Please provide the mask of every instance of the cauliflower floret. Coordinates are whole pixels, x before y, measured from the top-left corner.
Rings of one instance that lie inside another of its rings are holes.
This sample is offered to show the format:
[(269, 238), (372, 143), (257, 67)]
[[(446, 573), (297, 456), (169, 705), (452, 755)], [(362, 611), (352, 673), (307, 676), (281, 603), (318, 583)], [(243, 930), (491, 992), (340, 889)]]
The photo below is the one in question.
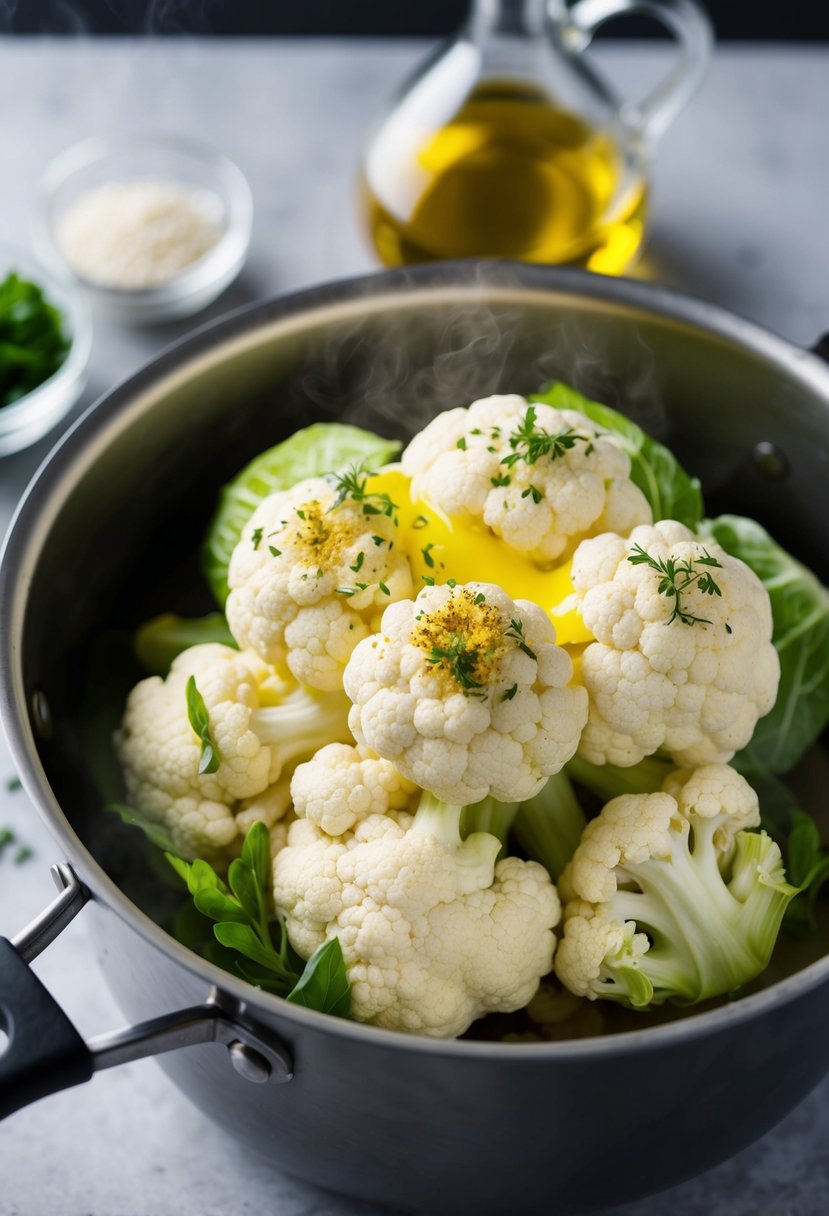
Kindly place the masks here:
[(513, 601), (500, 587), (486, 583), (469, 583), (462, 587), (428, 586), (413, 600), (393, 604), (383, 615), (380, 632), (359, 642), (345, 670), (344, 687), (354, 704), (348, 722), (357, 741), (393, 763), (405, 777), (449, 803), (472, 804), (490, 795), (503, 802), (521, 802), (537, 793), (551, 774), (558, 772), (575, 751), (588, 712), (585, 689), (568, 685), (573, 671), (569, 655), (555, 644), (555, 630), (543, 609), (526, 600)]
[(412, 492), (450, 516), (480, 520), (515, 549), (545, 563), (562, 556), (586, 536), (608, 529), (626, 533), (638, 524), (651, 523), (652, 515), (648, 502), (630, 478), (630, 462), (611, 434), (577, 411), (556, 409), (546, 404), (529, 405), (522, 396), (512, 395), (490, 397), (440, 415), (413, 439), (402, 455), (402, 470), (413, 479)]
[(236, 812), (235, 818), (239, 833), (236, 842), (240, 849), (243, 839), (253, 824), (260, 821), (269, 827), (270, 849), (272, 857), (287, 843), (287, 837), (290, 826), (296, 819), (292, 804), (290, 788), (292, 779), (288, 776), (283, 776), (277, 783), (269, 787), (262, 793), (243, 801)]
[(291, 781), (291, 795), (297, 816), (306, 818), (317, 825), (328, 835), (337, 836), (352, 828), (358, 820), (372, 814), (385, 814), (392, 810), (406, 809), (416, 788), (414, 784), (406, 780), (388, 760), (379, 758), (368, 748), (333, 742), (323, 748), (310, 760), (298, 766)]
[(772, 640), (772, 617), (768, 593), (752, 570), (711, 541), (704, 545), (685, 526), (672, 520), (634, 529), (628, 540), (611, 532), (583, 542), (574, 555), (572, 577), (584, 623), (597, 640), (584, 650), (579, 677), (590, 696), (590, 714), (578, 753), (593, 764), (633, 765), (660, 748), (668, 752), (679, 765), (726, 762), (751, 739), (757, 720), (772, 709), (777, 693), (780, 665)]
[(556, 890), (542, 866), (510, 857), (494, 864), (501, 842), (485, 833), (474, 834), (461, 843), (459, 832), (461, 808), (446, 806), (424, 794), (414, 819), (404, 811), (358, 819), (353, 830), (333, 838), (307, 819), (299, 819), (289, 831), (288, 845), (274, 859), (274, 902), (285, 915), (288, 934), (295, 949), (305, 958), (334, 935), (340, 940), (351, 986), (353, 1017), (383, 1027), (441, 1037), (455, 1037), (485, 1013), (511, 1011), (525, 1006), (552, 965), (560, 906)]
[[(114, 746), (123, 770), (128, 800), (142, 816), (167, 828), (181, 857), (220, 861), (233, 856), (250, 824), (260, 819), (270, 828), (287, 812), (287, 787), (278, 784), (285, 765), (333, 740), (350, 738), (347, 726), (348, 701), (343, 694), (316, 694), (300, 689), (286, 695), (285, 687), (256, 655), (239, 652), (218, 643), (187, 648), (174, 661), (166, 679), (154, 676), (140, 682), (130, 693)], [(204, 748), (189, 718), (187, 688), (191, 676), (209, 717), (209, 736), (218, 760), (216, 771), (199, 771)]]
[(765, 832), (749, 831), (760, 823), (757, 795), (740, 774), (725, 765), (712, 765), (670, 774), (661, 792), (618, 796), (586, 827), (580, 844), (558, 883), (566, 902), (564, 935), (555, 958), (558, 977), (575, 995), (616, 1000), (637, 1008), (670, 1000), (687, 1005), (735, 990), (766, 968), (786, 907), (797, 890), (786, 883), (780, 849)]
[(329, 691), (342, 687), (342, 670), (357, 642), (369, 634), (386, 605), (409, 595), (412, 589), (411, 571), (401, 545), (396, 544), (398, 527), (393, 504), (377, 495), (365, 494), (366, 475), (351, 472), (338, 489), (326, 478), (310, 478), (264, 499), (248, 521), (231, 559), (228, 576), (230, 592), (225, 609), (232, 634), (243, 649), (248, 647), (273, 666), (286, 663), (295, 678), (311, 687)]

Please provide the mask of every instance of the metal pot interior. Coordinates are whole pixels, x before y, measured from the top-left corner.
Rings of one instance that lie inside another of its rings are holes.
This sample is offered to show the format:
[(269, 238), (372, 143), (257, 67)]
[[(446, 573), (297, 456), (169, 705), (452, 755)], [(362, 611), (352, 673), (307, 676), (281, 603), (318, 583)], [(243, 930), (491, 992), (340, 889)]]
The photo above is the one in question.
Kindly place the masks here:
[[(534, 269), (442, 267), (407, 276), (385, 275), (255, 307), (188, 340), (113, 393), (70, 435), (38, 480), (18, 521), (5, 563), (17, 583), (10, 590), (11, 684), (21, 719), (37, 691), (46, 695), (52, 727), (35, 742), (46, 779), (83, 845), (138, 906), (162, 921), (179, 897), (147, 859), (134, 833), (100, 810), (109, 763), (105, 742), (112, 723), (88, 698), (91, 690), (116, 707), (141, 673), (130, 655), (129, 636), (134, 627), (159, 611), (200, 614), (215, 608), (198, 570), (198, 549), (220, 487), (257, 453), (314, 420), (342, 419), (405, 439), (437, 411), (497, 392), (528, 392), (556, 376), (624, 411), (676, 450), (702, 481), (710, 514), (724, 509), (754, 515), (825, 578), (829, 575), (829, 522), (817, 506), (826, 500), (829, 437), (829, 375), (816, 360), (722, 313), (637, 285)], [(774, 444), (776, 460), (758, 459), (757, 445)]]

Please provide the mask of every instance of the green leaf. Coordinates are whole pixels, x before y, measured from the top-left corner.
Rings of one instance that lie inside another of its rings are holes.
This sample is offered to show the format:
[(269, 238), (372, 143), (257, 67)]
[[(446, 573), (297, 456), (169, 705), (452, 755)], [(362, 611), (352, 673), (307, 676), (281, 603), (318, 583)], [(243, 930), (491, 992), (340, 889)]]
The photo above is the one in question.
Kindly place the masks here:
[(263, 945), (254, 929), (249, 924), (226, 922), (214, 924), (214, 934), (220, 944), (237, 951), (245, 957), (269, 970), (280, 970), (278, 956), (273, 949)]
[(215, 921), (248, 924), (250, 919), (246, 911), (235, 898), (212, 887), (206, 887), (193, 892), (194, 904), (200, 913)]
[(810, 815), (801, 809), (794, 809), (791, 813), (790, 827), (787, 844), (786, 868), (788, 880), (800, 890), (787, 909), (784, 920), (788, 932), (800, 937), (813, 936), (817, 933), (815, 905), (822, 888), (829, 878), (829, 853), (823, 848), (818, 827)]
[(293, 434), (286, 440), (256, 457), (222, 490), (217, 509), (209, 527), (202, 550), (202, 568), (217, 602), (223, 607), (228, 594), (227, 572), (231, 556), (246, 523), (261, 501), (275, 491), (289, 489), (299, 481), (331, 472), (343, 472), (354, 463), (370, 467), (378, 467), (392, 460), (400, 450), (400, 443), (343, 423), (317, 423)]
[(104, 809), (109, 812), (113, 812), (119, 816), (123, 822), (130, 826), (140, 828), (150, 842), (166, 852), (175, 853), (176, 846), (171, 835), (164, 826), (152, 821), (132, 807), (119, 803), (109, 803)]
[(654, 440), (628, 418), (609, 407), (591, 400), (561, 382), (551, 382), (537, 394), (530, 396), (529, 401), (545, 403), (555, 408), (576, 410), (616, 435), (619, 445), (631, 460), (631, 478), (647, 498), (653, 512), (654, 520), (674, 519), (695, 530), (704, 512), (699, 481), (686, 473), (668, 448)]
[(169, 864), (184, 882), (190, 891), (190, 880), (191, 864), (174, 853), (170, 851), (166, 851), (164, 855)]
[(238, 650), (223, 614), (213, 613), (201, 618), (184, 618), (171, 613), (164, 613), (152, 619), (140, 627), (134, 635), (133, 646), (137, 658), (148, 673), (166, 676), (174, 659), (185, 650), (193, 646), (209, 643), (219, 643)]
[(211, 737), (209, 715), (203, 698), (196, 685), (195, 677), (191, 675), (186, 684), (186, 698), (188, 718), (193, 731), (201, 741), (201, 754), (198, 770), (199, 774), (213, 773), (218, 770), (221, 760), (220, 754)]
[(351, 995), (347, 972), (339, 940), (334, 937), (317, 949), (308, 961), (299, 980), (287, 998), (292, 1003), (345, 1018), (350, 1017)]
[(773, 620), (773, 641), (780, 659), (781, 673), (777, 699), (771, 712), (759, 720), (750, 743), (733, 761), (744, 772), (786, 773), (792, 768), (829, 724), (829, 592), (808, 569), (795, 560), (754, 520), (732, 515), (702, 521), (700, 535), (713, 538), (727, 553), (745, 562), (758, 576), (770, 595)]
[(791, 884), (802, 888), (823, 858), (823, 853), (818, 828), (811, 816), (801, 810), (797, 809), (792, 812), (792, 826), (788, 839), (787, 862), (787, 876)]
[(200, 891), (208, 889), (216, 889), (224, 893), (228, 892), (227, 886), (209, 863), (201, 859), (196, 859), (191, 864), (188, 885), (191, 894), (195, 894)]
[(251, 826), (245, 837), (242, 850), (242, 859), (250, 868), (260, 889), (268, 889), (271, 862), (270, 841), (270, 835), (264, 823), (256, 822)]
[(170, 865), (186, 884), (190, 894), (194, 896), (200, 891), (214, 889), (227, 894), (228, 888), (210, 864), (201, 859), (190, 862), (167, 850), (164, 855)]
[(236, 972), (244, 979), (255, 986), (283, 997), (287, 996), (296, 981), (298, 973), (287, 972), (280, 974), (237, 956), (234, 964)]
[(228, 879), (231, 890), (254, 924), (258, 923), (262, 917), (263, 907), (260, 893), (261, 888), (254, 871), (248, 863), (243, 858), (238, 858), (231, 862), (228, 872)]

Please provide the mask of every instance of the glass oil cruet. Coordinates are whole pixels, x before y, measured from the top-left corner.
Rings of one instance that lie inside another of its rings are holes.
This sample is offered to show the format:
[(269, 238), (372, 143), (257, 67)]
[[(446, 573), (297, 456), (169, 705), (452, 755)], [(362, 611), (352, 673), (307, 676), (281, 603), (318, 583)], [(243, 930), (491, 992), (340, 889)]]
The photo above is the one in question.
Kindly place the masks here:
[[(502, 257), (534, 262), (576, 265), (608, 274), (622, 273), (633, 261), (644, 237), (649, 165), (657, 141), (691, 95), (704, 72), (711, 44), (710, 24), (694, 0), (578, 0), (569, 7), (565, 0), (475, 0), (466, 26), (418, 71), (377, 127), (363, 156), (361, 190), (368, 232), (380, 259), (389, 266), (464, 257)], [(640, 103), (621, 102), (583, 53), (598, 26), (615, 16), (633, 12), (657, 17), (678, 38), (682, 52), (671, 75)]]

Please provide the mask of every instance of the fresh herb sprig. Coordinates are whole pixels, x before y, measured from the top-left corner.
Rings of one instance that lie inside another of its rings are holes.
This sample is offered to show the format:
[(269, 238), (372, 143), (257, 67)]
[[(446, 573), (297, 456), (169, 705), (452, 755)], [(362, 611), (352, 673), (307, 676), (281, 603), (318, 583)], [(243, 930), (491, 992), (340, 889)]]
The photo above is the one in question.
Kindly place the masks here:
[[(694, 558), (655, 558), (640, 545), (636, 543), (627, 560), (633, 565), (646, 565), (659, 575), (658, 593), (673, 601), (673, 609), (666, 623), (670, 625), (676, 620), (690, 626), (697, 624), (712, 624), (711, 620), (697, 615), (683, 607), (681, 595), (693, 585), (705, 595), (721, 597), (722, 591), (711, 573), (711, 569), (722, 569), (721, 563), (704, 548), (701, 556)], [(731, 632), (730, 626), (726, 623), (726, 631)]]
[(188, 719), (193, 730), (201, 742), (201, 752), (198, 769), (199, 774), (213, 773), (217, 771), (221, 762), (221, 755), (210, 734), (210, 724), (209, 715), (203, 698), (196, 685), (195, 677), (191, 675), (186, 684), (186, 699)]
[(523, 631), (523, 623), (519, 617), (511, 620), (510, 626), (505, 632), (505, 636), (516, 642), (520, 650), (521, 650), (532, 659), (536, 660), (537, 656), (527, 643)]
[(397, 524), (395, 512), (399, 507), (386, 492), (367, 492), (366, 487), (372, 473), (357, 465), (351, 465), (342, 473), (332, 473), (328, 475), (337, 492), (336, 498), (329, 510), (335, 510), (340, 507), (349, 499), (360, 504), (364, 515), (381, 515), (390, 518)]
[(274, 941), (268, 909), (268, 892), (271, 887), (271, 866), (269, 833), (264, 823), (255, 823), (247, 833), (240, 857), (231, 862), (226, 883), (204, 859), (188, 862), (173, 854), (165, 854), (169, 863), (186, 884), (197, 910), (213, 922), (214, 938), (229, 952), (228, 961), (233, 969), (250, 983), (284, 997), (293, 1003), (347, 1018), (350, 1013), (350, 988), (340, 943), (336, 937), (323, 944), (305, 964), (292, 948), (283, 922), (280, 926), (278, 946)]
[(466, 636), (462, 633), (456, 633), (450, 636), (447, 646), (432, 646), (425, 660), (431, 665), (444, 667), (463, 690), (469, 692), (483, 687), (482, 682), (475, 678), (480, 656), (477, 648), (470, 648)]
[(585, 443), (585, 454), (592, 454), (594, 440), (592, 436), (581, 434), (569, 426), (553, 434), (536, 425), (537, 413), (535, 407), (531, 405), (527, 409), (519, 425), (509, 437), (510, 454), (502, 458), (500, 463), (512, 469), (521, 460), (531, 466), (544, 457), (548, 457), (553, 461), (561, 457), (581, 442)]

